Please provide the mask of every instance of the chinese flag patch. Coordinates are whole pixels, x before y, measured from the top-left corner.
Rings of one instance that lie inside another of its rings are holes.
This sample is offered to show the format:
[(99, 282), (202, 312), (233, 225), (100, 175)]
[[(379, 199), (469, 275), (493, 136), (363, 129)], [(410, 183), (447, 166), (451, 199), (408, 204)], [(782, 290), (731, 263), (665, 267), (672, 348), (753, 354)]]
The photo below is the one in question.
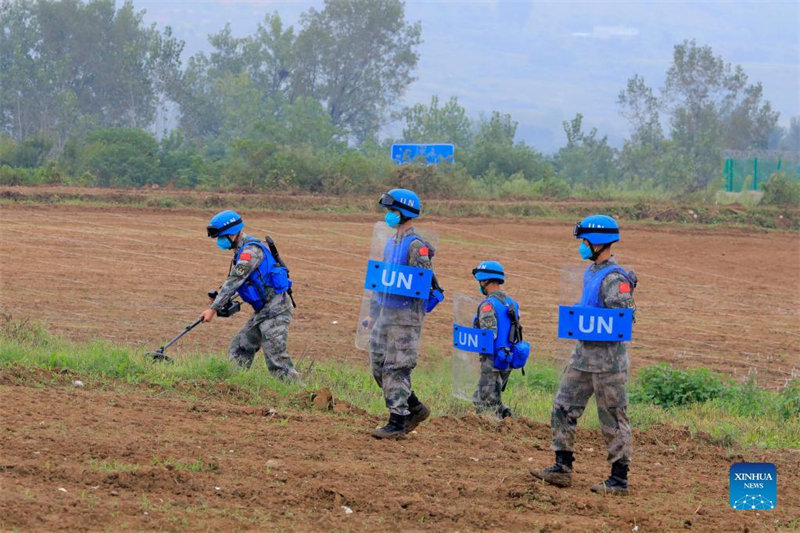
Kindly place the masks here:
[(243, 252), (240, 256), (239, 260), (245, 260), (249, 261), (251, 258), (251, 254), (248, 252)]
[(481, 312), (488, 312), (493, 310), (493, 306), (491, 304), (487, 303), (488, 304), (484, 304), (481, 308)]
[(630, 293), (631, 291), (630, 283), (626, 282), (620, 283), (618, 292), (623, 293)]
[(419, 251), (419, 255), (424, 256), (428, 256), (429, 254), (429, 248), (427, 247), (420, 247)]

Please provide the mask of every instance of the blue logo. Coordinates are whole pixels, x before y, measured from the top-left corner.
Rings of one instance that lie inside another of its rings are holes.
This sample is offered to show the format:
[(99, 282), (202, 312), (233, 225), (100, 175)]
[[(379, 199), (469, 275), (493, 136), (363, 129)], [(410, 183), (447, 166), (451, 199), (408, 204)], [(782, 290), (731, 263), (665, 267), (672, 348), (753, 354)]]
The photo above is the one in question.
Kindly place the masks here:
[(628, 341), (632, 339), (633, 309), (612, 309), (577, 305), (575, 306), (559, 306), (558, 338), (611, 342), (617, 342)]
[(737, 510), (770, 510), (775, 508), (777, 503), (777, 471), (774, 463), (733, 463), (730, 468), (730, 506)]

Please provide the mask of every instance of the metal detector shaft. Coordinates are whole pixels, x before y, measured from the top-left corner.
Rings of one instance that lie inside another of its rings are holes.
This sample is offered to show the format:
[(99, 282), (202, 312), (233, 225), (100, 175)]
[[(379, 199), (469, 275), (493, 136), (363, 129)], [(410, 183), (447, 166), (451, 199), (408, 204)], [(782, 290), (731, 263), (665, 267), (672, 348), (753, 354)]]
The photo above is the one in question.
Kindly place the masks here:
[(204, 321), (202, 317), (190, 325), (186, 327), (183, 331), (159, 349), (162, 351), (170, 346), (191, 330), (202, 322)]

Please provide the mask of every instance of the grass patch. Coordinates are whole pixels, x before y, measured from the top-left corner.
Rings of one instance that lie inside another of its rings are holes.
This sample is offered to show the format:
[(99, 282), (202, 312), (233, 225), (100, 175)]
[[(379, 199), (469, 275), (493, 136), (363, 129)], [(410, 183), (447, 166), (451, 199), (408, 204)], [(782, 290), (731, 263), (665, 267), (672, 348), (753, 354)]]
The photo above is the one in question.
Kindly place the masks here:
[[(569, 198), (558, 200), (544, 198), (538, 195), (486, 199), (486, 190), (480, 189), (480, 196), (425, 195), (425, 216), (457, 217), (542, 218), (573, 221), (582, 218), (589, 212), (601, 211), (624, 221), (632, 220), (695, 225), (800, 230), (800, 213), (796, 204), (770, 205), (744, 193), (734, 196), (719, 193), (714, 199), (673, 199), (663, 195), (612, 189), (597, 191), (578, 191)], [(375, 196), (355, 195), (334, 196), (330, 195), (246, 192), (224, 191), (209, 192), (187, 189), (114, 189), (79, 187), (27, 187), (0, 187), (0, 203), (53, 204), (100, 206), (125, 206), (162, 209), (195, 208), (213, 211), (224, 205), (236, 205), (243, 209), (290, 212), (354, 214), (376, 213)]]
[(141, 465), (126, 463), (121, 461), (113, 460), (108, 461), (108, 460), (99, 461), (95, 459), (91, 459), (89, 463), (89, 467), (94, 470), (111, 473), (128, 472), (135, 471), (141, 469)]
[[(66, 370), (85, 375), (87, 384), (113, 387), (120, 383), (160, 387), (167, 393), (179, 395), (223, 395), (227, 401), (264, 406), (297, 407), (301, 388), (274, 378), (263, 370), (241, 371), (222, 358), (207, 354), (196, 354), (169, 364), (155, 363), (145, 358), (142, 353), (105, 342), (73, 343), (50, 335), (41, 327), (28, 323), (13, 323), (9, 320), (0, 329), (0, 366), (62, 372)], [(800, 381), (794, 380), (782, 391), (764, 391), (753, 382), (734, 383), (706, 370), (680, 371), (661, 364), (644, 369), (631, 385), (629, 413), (633, 426), (644, 430), (655, 424), (667, 424), (709, 434), (722, 444), (774, 448), (800, 448)], [(345, 401), (374, 415), (385, 415), (383, 398), (374, 382), (368, 367), (319, 362), (311, 368), (299, 368), (304, 373), (305, 389), (311, 391), (328, 386), (337, 399)], [(516, 414), (547, 423), (560, 376), (560, 369), (535, 359), (526, 367), (526, 376), (514, 371), (503, 399)], [(452, 375), (449, 354), (427, 350), (425, 359), (413, 374), (414, 387), (437, 415), (462, 415), (473, 412), (472, 404), (452, 397)], [(213, 464), (199, 459), (179, 462), (154, 458), (160, 464), (168, 464), (175, 469), (202, 471), (213, 469)], [(581, 420), (582, 427), (599, 428), (596, 410), (589, 406)], [(101, 463), (96, 468), (127, 468), (124, 463)]]

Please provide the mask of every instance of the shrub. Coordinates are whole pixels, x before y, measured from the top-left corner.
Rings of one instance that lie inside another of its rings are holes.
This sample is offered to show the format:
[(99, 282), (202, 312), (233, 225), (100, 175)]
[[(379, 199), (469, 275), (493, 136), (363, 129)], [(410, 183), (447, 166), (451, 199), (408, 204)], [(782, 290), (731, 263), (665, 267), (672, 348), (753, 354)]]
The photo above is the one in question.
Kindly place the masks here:
[(785, 172), (779, 172), (773, 175), (768, 182), (763, 185), (764, 194), (760, 203), (766, 205), (800, 205), (800, 180), (793, 180)]
[(780, 393), (779, 406), (780, 413), (783, 418), (791, 420), (800, 417), (800, 380), (794, 380)]
[(77, 142), (70, 150), (69, 158), (74, 166), (73, 173), (77, 175), (90, 174), (96, 178), (96, 185), (110, 187), (137, 187), (151, 183), (164, 184), (163, 175), (158, 158), (159, 146), (153, 136), (143, 130), (109, 128), (95, 131), (82, 142)]
[(684, 370), (674, 369), (666, 363), (661, 363), (644, 368), (638, 375), (638, 379), (631, 393), (632, 401), (642, 403), (651, 403), (664, 407), (679, 406), (692, 403), (701, 403), (719, 397), (724, 389), (724, 383), (706, 368)]

